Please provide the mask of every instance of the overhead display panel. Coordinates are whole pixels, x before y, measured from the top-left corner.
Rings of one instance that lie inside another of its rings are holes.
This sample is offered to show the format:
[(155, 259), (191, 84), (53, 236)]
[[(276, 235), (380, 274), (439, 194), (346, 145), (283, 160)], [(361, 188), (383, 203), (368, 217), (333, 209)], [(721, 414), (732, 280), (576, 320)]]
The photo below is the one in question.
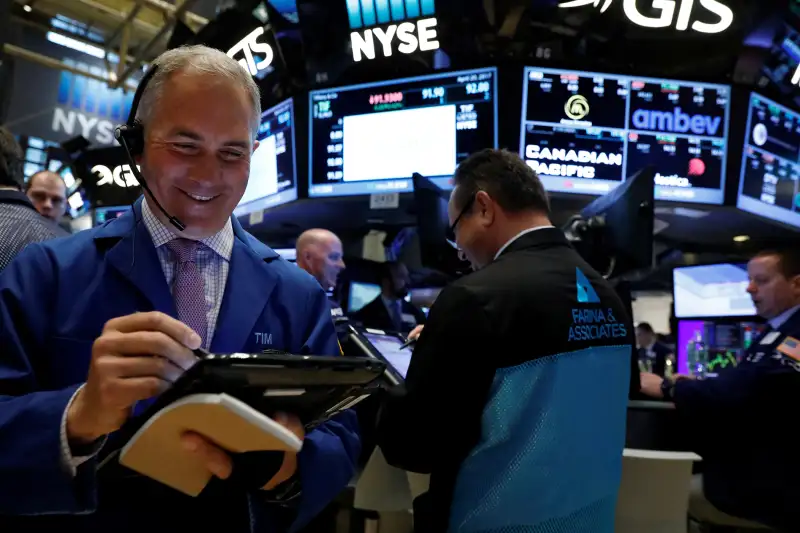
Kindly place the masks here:
[(419, 173), (443, 188), (452, 188), (450, 181), (458, 164), (476, 151), (497, 146), (497, 74), (495, 68), (488, 68), (314, 91), (309, 94), (310, 116), (309, 150), (310, 170), (309, 197), (336, 196), (413, 191), (413, 173)]
[(744, 211), (792, 226), (800, 228), (800, 113), (791, 110), (753, 92), (750, 97), (749, 114), (747, 125), (747, 137), (744, 147), (740, 184), (737, 206)]
[(647, 165), (655, 166), (655, 199), (712, 204), (723, 204), (730, 100), (730, 87), (723, 85), (540, 68), (526, 68), (524, 76), (520, 154), (539, 175), (548, 191), (594, 195), (605, 195)]
[(288, 99), (274, 107), (263, 112), (257, 137), (259, 145), (251, 156), (250, 174), (247, 187), (234, 213), (237, 217), (297, 200), (296, 158), (295, 153), (294, 110), (292, 99)]

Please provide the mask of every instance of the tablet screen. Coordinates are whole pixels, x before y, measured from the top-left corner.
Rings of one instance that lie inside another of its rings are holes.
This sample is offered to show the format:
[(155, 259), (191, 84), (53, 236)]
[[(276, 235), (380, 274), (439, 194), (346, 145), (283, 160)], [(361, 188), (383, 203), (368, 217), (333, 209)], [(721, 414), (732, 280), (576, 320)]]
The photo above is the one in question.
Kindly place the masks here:
[(405, 379), (412, 355), (412, 350), (408, 347), (402, 348), (403, 342), (400, 338), (388, 335), (382, 335), (364, 331), (363, 335), (380, 353), (393, 368)]

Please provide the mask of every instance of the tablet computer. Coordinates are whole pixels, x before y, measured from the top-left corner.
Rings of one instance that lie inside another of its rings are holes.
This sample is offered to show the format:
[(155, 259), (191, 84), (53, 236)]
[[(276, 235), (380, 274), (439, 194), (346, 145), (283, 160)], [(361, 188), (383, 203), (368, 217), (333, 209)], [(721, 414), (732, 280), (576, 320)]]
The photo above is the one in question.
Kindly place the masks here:
[(339, 412), (355, 405), (378, 389), (371, 386), (385, 371), (385, 363), (377, 360), (338, 356), (307, 356), (284, 354), (209, 354), (186, 372), (142, 413), (128, 420), (119, 433), (122, 440), (132, 437), (148, 419), (173, 402), (191, 394), (227, 394), (244, 402), (258, 411), (270, 416), (277, 412), (295, 414), (309, 431)]
[(385, 363), (387, 367), (387, 371), (394, 379), (389, 379), (396, 384), (404, 382), (410, 363), (413, 351), (411, 347), (404, 347), (405, 340), (401, 335), (384, 331), (353, 326), (352, 330), (356, 337), (356, 342), (365, 345), (361, 348), (367, 352), (372, 358)]

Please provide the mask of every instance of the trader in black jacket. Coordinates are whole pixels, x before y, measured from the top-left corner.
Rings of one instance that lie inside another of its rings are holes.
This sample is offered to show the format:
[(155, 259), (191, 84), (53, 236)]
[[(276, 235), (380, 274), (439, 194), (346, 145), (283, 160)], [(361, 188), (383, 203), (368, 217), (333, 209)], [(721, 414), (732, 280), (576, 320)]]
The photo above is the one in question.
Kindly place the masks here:
[(68, 233), (54, 223), (40, 215), (26, 195), (22, 191), (24, 180), (22, 151), (11, 133), (0, 126), (0, 271), (29, 244), (69, 235)]
[(664, 344), (658, 341), (654, 330), (651, 324), (647, 322), (641, 322), (636, 327), (636, 337), (638, 349), (638, 355), (640, 366), (650, 370), (654, 374), (663, 377), (665, 376), (668, 363), (672, 361), (673, 355), (672, 350)]
[(359, 322), (368, 328), (407, 333), (419, 325), (425, 324), (426, 316), (421, 310), (405, 299), (409, 291), (410, 278), (408, 268), (401, 262), (386, 262), (381, 265), (381, 294), (352, 316), (353, 320)]
[(717, 378), (702, 380), (683, 378), (666, 380), (652, 374), (641, 374), (642, 391), (649, 396), (673, 401), (696, 452), (702, 457), (703, 475), (695, 480), (689, 510), (696, 519), (721, 526), (748, 527), (742, 519), (789, 531), (800, 531), (800, 484), (800, 465), (790, 450), (796, 434), (795, 424), (800, 384), (800, 251), (791, 249), (782, 251), (764, 251), (748, 263), (750, 282), (748, 290), (759, 314), (768, 321), (767, 331), (753, 342), (740, 366), (722, 372)]
[(389, 399), (380, 422), (379, 443), (389, 464), (414, 472), (431, 474), (430, 492), (414, 503), (416, 531), (568, 531), (572, 533), (613, 532), (616, 501), (620, 480), (634, 328), (617, 293), (572, 248), (561, 231), (553, 227), (548, 218), (549, 203), (540, 179), (518, 156), (507, 151), (485, 150), (472, 155), (457, 168), (448, 209), (452, 238), (477, 271), (448, 286), (440, 294), (417, 341), (406, 380), (405, 393)]

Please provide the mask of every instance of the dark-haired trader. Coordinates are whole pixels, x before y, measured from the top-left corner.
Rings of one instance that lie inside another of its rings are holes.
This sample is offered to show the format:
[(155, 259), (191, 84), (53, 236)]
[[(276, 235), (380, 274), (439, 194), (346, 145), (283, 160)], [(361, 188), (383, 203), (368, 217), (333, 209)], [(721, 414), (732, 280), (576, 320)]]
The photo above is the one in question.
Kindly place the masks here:
[(703, 459), (703, 475), (695, 478), (690, 503), (690, 513), (699, 520), (722, 526), (741, 527), (751, 526), (750, 521), (789, 531), (800, 531), (800, 507), (796, 504), (800, 497), (800, 466), (790, 451), (796, 435), (796, 408), (800, 394), (800, 251), (792, 249), (780, 251), (764, 251), (747, 263), (750, 282), (748, 289), (759, 315), (767, 320), (767, 331), (754, 341), (740, 365), (723, 372), (716, 378), (704, 380), (685, 379), (667, 380), (652, 374), (641, 374), (642, 391), (647, 395), (673, 401), (685, 427), (685, 432), (695, 450)]
[(415, 502), (415, 525), (418, 531), (568, 531), (572, 533), (612, 532), (620, 477), (634, 329), (620, 299), (610, 285), (575, 252), (561, 231), (551, 226), (548, 197), (536, 173), (514, 153), (487, 149), (471, 156), (457, 168), (448, 210), (454, 241), (476, 271), (442, 290), (417, 341), (407, 378), (405, 394), (389, 400), (380, 424), (380, 445), (389, 463), (414, 472), (431, 474), (430, 492)]
[(22, 191), (24, 179), (23, 170), (23, 153), (12, 134), (4, 128), (0, 127), (0, 271), (29, 244), (69, 235), (66, 231), (38, 213), (28, 198)]
[[(150, 401), (196, 362), (193, 350), (201, 346), (215, 353), (259, 353), (268, 348), (297, 354), (340, 355), (327, 297), (316, 281), (243, 230), (232, 214), (246, 189), (260, 116), (260, 93), (250, 74), (224, 52), (201, 46), (173, 48), (157, 58), (136, 114), (143, 127), (143, 152), (138, 155), (142, 174), (154, 195), (139, 200), (128, 214), (68, 238), (29, 246), (0, 275), (0, 532), (57, 531), (135, 533), (279, 533), (306, 523), (336, 496), (352, 478), (360, 445), (354, 412), (347, 412), (305, 435), (301, 423), (291, 412), (274, 418), (304, 441), (300, 453), (265, 452), (232, 456), (198, 434), (183, 434), (180, 441), (187, 454), (213, 478), (198, 497), (191, 497), (121, 467), (111, 453), (120, 446), (115, 434), (141, 401)], [(159, 206), (186, 226), (173, 225)]]

